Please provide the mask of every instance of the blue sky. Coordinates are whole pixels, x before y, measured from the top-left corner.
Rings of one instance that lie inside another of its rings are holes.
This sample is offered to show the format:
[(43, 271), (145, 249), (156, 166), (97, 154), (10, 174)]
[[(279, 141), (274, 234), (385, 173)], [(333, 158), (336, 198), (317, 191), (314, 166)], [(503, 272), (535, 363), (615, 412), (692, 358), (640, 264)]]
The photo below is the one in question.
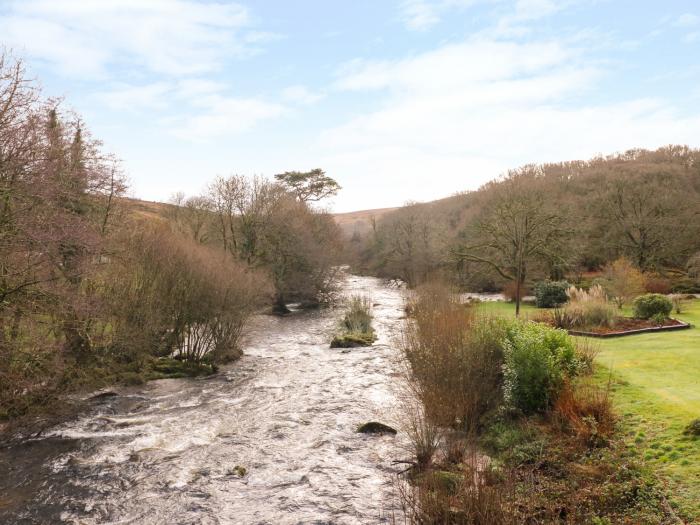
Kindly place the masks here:
[(337, 211), (400, 205), (408, 201), (424, 201), (475, 188), (509, 169), (527, 163), (587, 158), (635, 147), (653, 148), (674, 142), (700, 147), (700, 3), (696, 1), (582, 0), (264, 0), (236, 2), (193, 0), (0, 0), (0, 43), (25, 59), (33, 76), (40, 80), (46, 95), (65, 97), (66, 105), (81, 113), (94, 133), (122, 160), (135, 197), (165, 201), (173, 192), (199, 193), (213, 177), (232, 173), (272, 175), (281, 171), (323, 168), (344, 187), (330, 205)]

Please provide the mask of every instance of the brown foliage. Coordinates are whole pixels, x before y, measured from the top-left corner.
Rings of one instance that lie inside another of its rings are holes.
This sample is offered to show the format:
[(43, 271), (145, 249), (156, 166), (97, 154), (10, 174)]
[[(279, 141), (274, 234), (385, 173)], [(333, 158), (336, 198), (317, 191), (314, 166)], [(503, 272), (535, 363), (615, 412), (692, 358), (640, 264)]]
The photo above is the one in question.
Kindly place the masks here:
[(575, 385), (566, 384), (562, 389), (554, 405), (552, 413), (555, 421), (559, 424), (561, 428), (572, 433), (584, 443), (590, 446), (603, 446), (613, 434), (616, 419), (613, 412), (610, 386), (602, 388), (590, 382), (586, 382)]
[(411, 307), (413, 323), (408, 324), (404, 333), (403, 350), (411, 369), (418, 398), (422, 401), (428, 418), (439, 425), (475, 430), (484, 414), (496, 407), (500, 401), (501, 350), (497, 340), (500, 330), (498, 321), (489, 319), (476, 319), (467, 306), (461, 304), (445, 285), (432, 283), (419, 288)]
[(144, 347), (159, 355), (177, 355), (187, 360), (198, 362), (206, 358), (212, 361), (223, 361), (236, 356), (238, 342), (247, 319), (267, 301), (270, 293), (268, 284), (260, 274), (233, 260), (229, 254), (202, 245), (173, 233), (165, 226), (142, 225), (125, 234), (123, 242), (124, 250), (110, 273), (105, 276), (106, 296), (110, 302), (114, 328), (114, 344), (123, 349), (133, 348), (135, 339)]
[(672, 292), (672, 284), (670, 279), (660, 276), (656, 274), (652, 274), (647, 276), (645, 282), (644, 288), (646, 292), (651, 293), (657, 293), (666, 295)]

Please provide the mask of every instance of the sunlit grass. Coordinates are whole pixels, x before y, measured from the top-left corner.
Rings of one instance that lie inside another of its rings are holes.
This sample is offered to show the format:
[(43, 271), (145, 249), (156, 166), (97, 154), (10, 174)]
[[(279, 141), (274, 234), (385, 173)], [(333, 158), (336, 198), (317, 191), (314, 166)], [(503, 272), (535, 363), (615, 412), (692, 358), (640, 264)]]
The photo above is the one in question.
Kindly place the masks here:
[(673, 315), (694, 325), (690, 330), (638, 335), (601, 341), (597, 375), (601, 381), (607, 381), (611, 372), (615, 405), (622, 418), (622, 425), (630, 443), (630, 449), (641, 456), (668, 480), (672, 500), (696, 519), (700, 518), (700, 438), (683, 435), (683, 431), (690, 421), (700, 416), (700, 301), (696, 300), (687, 304), (685, 313)]

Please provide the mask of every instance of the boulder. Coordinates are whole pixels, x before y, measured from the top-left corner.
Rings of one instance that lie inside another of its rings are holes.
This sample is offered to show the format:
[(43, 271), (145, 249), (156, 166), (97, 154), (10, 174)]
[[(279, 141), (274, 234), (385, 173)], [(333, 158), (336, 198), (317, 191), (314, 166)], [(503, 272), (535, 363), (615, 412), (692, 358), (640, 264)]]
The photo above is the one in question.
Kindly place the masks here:
[(374, 434), (390, 434), (394, 435), (397, 434), (397, 430), (385, 424), (378, 422), (374, 421), (370, 421), (361, 425), (357, 429), (357, 433)]

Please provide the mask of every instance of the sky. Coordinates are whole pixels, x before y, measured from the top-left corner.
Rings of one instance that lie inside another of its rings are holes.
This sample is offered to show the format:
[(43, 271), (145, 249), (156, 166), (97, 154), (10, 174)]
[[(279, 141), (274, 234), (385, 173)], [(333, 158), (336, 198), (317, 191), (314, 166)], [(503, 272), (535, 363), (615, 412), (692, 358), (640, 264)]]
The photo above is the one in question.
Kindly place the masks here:
[(590, 158), (638, 147), (655, 148), (672, 143), (700, 147), (700, 1), (691, 0), (239, 0), (0, 0), (0, 44), (25, 60), (32, 76), (38, 79), (46, 96), (63, 96), (66, 107), (77, 110), (108, 151), (122, 159), (133, 197), (163, 201), (178, 191), (197, 195), (216, 175), (271, 175), (290, 170), (323, 169), (344, 188), (327, 206), (340, 212), (430, 200), (478, 188), (481, 184), (523, 164)]

